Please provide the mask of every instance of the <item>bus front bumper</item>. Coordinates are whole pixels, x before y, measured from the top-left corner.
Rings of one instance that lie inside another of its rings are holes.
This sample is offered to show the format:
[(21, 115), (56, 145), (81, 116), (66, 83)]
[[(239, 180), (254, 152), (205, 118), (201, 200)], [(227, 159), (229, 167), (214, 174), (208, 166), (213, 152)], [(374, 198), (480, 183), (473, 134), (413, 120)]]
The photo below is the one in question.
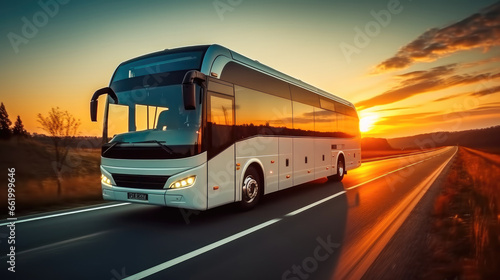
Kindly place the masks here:
[(206, 164), (202, 165), (171, 176), (167, 181), (165, 186), (169, 186), (174, 182), (182, 179), (188, 176), (196, 176), (196, 180), (192, 186), (184, 188), (172, 189), (152, 189), (132, 188), (122, 187), (111, 184), (101, 183), (103, 199), (108, 200), (157, 205), (180, 208), (198, 210), (207, 210), (207, 205)]

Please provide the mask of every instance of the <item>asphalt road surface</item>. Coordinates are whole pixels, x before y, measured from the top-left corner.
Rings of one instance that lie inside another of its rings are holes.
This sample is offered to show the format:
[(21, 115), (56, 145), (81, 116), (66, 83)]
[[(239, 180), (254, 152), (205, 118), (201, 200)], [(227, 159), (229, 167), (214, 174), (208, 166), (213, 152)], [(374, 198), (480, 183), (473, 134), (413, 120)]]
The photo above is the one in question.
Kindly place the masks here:
[(0, 221), (0, 258), (1, 264), (0, 279), (169, 279), (324, 279), (361, 278), (425, 192), (456, 152), (456, 147), (448, 147), (425, 153), (364, 163), (360, 168), (348, 172), (341, 183), (320, 180), (266, 196), (258, 207), (248, 212), (240, 212), (232, 205), (201, 212), (126, 203), (115, 203), (41, 215), (19, 218), (15, 225), (15, 273), (7, 271), (9, 247), (7, 237), (10, 233), (6, 220)]

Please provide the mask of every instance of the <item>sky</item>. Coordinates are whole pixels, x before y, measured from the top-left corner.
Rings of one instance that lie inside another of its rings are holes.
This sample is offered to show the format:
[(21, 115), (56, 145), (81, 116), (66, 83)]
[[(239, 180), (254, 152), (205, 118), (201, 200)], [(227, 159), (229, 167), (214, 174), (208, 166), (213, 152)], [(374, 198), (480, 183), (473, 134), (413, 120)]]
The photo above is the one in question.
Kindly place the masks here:
[(150, 52), (184, 46), (216, 43), (352, 102), (357, 107), (363, 137), (391, 138), (440, 131), (456, 131), (488, 127), (500, 124), (500, 1), (477, 1), (455, 0), (448, 1), (412, 0), (312, 1), (285, 0), (273, 1), (256, 0), (102, 1), (52, 0), (22, 1), (4, 1), (0, 13), (0, 49), (2, 86), (0, 101), (4, 103), (12, 121), (19, 115), (29, 132), (44, 133), (35, 119), (39, 113), (45, 115), (54, 107), (69, 111), (81, 121), (81, 135), (101, 135), (102, 123), (91, 123), (89, 113), (89, 101), (94, 91), (108, 85), (114, 70), (121, 62)]

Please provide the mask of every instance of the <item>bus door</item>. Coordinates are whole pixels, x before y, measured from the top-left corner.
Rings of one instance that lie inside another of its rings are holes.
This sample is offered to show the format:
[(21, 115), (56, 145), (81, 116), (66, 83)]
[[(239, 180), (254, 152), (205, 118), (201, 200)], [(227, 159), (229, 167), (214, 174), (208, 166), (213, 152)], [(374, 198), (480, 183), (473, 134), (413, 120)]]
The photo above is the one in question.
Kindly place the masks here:
[(235, 160), (234, 127), (234, 97), (209, 91), (208, 94), (207, 123), (208, 135), (208, 162), (207, 166), (208, 190), (208, 208), (210, 208), (235, 201)]

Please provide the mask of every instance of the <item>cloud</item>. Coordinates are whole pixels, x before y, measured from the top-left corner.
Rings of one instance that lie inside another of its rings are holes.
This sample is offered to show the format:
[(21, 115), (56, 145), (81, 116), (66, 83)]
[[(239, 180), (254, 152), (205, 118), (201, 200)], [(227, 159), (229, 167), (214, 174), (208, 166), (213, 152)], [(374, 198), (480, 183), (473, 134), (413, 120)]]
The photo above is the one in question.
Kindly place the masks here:
[(426, 31), (413, 41), (401, 48), (395, 55), (376, 66), (376, 72), (378, 73), (406, 68), (416, 62), (427, 62), (434, 61), (439, 58), (459, 51), (482, 48), (487, 52), (491, 47), (500, 46), (500, 1), (484, 9), (483, 10), (449, 26), (442, 28), (433, 28)]
[(401, 107), (391, 108), (376, 110), (373, 112), (384, 112), (389, 111), (402, 110), (411, 109), (415, 108), (415, 106), (411, 107), (407, 106), (408, 107)]
[(489, 118), (493, 116), (500, 116), (500, 102), (494, 102), (492, 103), (488, 103), (478, 107), (462, 111), (453, 111), (445, 112), (439, 111), (422, 113), (404, 114), (387, 117), (385, 117), (381, 120), (377, 122), (377, 125), (395, 127), (405, 127), (417, 125), (424, 125), (426, 126), (437, 125), (449, 122), (459, 123), (461, 120), (473, 117)]
[(462, 63), (461, 66), (463, 68), (469, 68), (478, 66), (482, 65), (496, 62), (500, 62), (500, 57), (495, 56), (493, 57), (492, 57), (484, 59), (477, 61)]
[(416, 95), (423, 94), (456, 86), (471, 84), (483, 81), (500, 78), (500, 73), (459, 74), (455, 74), (458, 68), (458, 64), (448, 64), (450, 65), (439, 66), (423, 71), (415, 71), (396, 76), (399, 82), (396, 86), (386, 91), (381, 94), (360, 102), (356, 103), (356, 107), (360, 109), (364, 109), (380, 105), (390, 104)]
[(494, 86), (496, 87), (492, 87), (482, 90), (471, 93), (472, 96), (483, 96), (492, 94), (500, 92), (500, 86)]
[(381, 125), (394, 126), (407, 125), (415, 122), (420, 119), (427, 117), (434, 113), (413, 113), (411, 114), (399, 114), (394, 116), (386, 117), (376, 122), (376, 125)]
[(439, 102), (444, 101), (455, 98), (461, 96), (465, 95), (462, 93), (459, 94), (456, 94), (448, 96), (447, 96), (433, 100), (433, 102)]
[(500, 92), (500, 86), (495, 86), (493, 87), (492, 87), (477, 91), (465, 93), (460, 93), (447, 96), (433, 100), (433, 102), (437, 102), (449, 100), (457, 97), (472, 96), (480, 97), (483, 96), (493, 94)]

